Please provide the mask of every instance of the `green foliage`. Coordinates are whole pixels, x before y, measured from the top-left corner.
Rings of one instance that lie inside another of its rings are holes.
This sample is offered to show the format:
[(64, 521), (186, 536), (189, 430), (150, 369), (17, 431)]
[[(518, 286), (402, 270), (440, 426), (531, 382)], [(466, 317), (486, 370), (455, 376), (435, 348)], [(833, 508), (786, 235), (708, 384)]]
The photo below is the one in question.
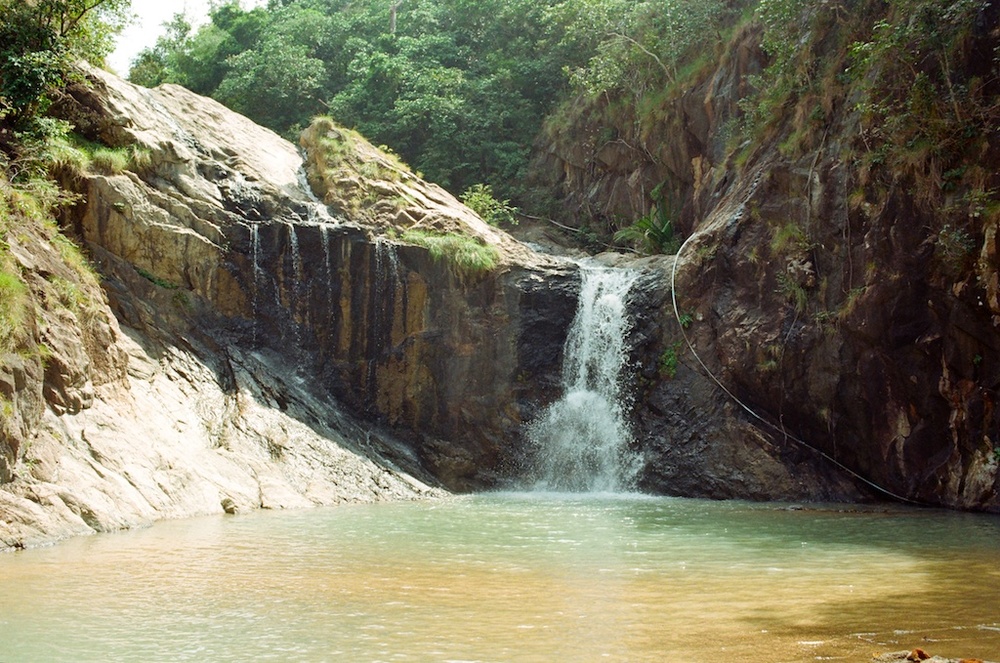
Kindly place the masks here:
[(53, 137), (47, 150), (48, 162), (53, 172), (66, 172), (76, 174), (86, 173), (91, 168), (91, 156), (88, 151), (75, 144), (64, 136)]
[(778, 255), (807, 250), (810, 248), (810, 243), (803, 228), (800, 224), (793, 222), (789, 222), (774, 229), (770, 247), (772, 253)]
[[(133, 60), (129, 75), (131, 82), (151, 87), (166, 82), (178, 83), (200, 94), (213, 94), (233, 68), (230, 59), (258, 46), (270, 22), (270, 15), (263, 7), (244, 11), (236, 0), (227, 0), (214, 5), (210, 13), (211, 22), (195, 32), (182, 14), (178, 14), (166, 24), (166, 34), (158, 39), (155, 45), (144, 50)], [(282, 39), (278, 31), (270, 31), (274, 39)], [(257, 76), (266, 75), (270, 72), (257, 72)], [(260, 63), (249, 63), (252, 68)], [(242, 72), (242, 78), (247, 78), (246, 72)]]
[(141, 276), (155, 285), (162, 288), (170, 290), (176, 290), (180, 287), (178, 285), (165, 279), (158, 277), (147, 270), (136, 266), (136, 272)]
[(739, 101), (743, 113), (744, 134), (757, 138), (765, 127), (784, 118), (782, 109), (797, 95), (808, 80), (808, 68), (801, 68), (802, 50), (808, 47), (809, 40), (804, 38), (818, 11), (824, 11), (819, 5), (802, 0), (760, 0), (753, 15), (762, 27), (761, 47), (770, 58), (768, 66), (759, 74), (747, 77), (754, 91)]
[(674, 233), (672, 222), (668, 215), (666, 200), (662, 197), (663, 186), (662, 184), (651, 191), (651, 196), (654, 202), (652, 207), (648, 213), (634, 222), (629, 226), (622, 228), (615, 233), (614, 241), (619, 243), (626, 242), (632, 243), (637, 246), (640, 251), (647, 254), (654, 254), (659, 253), (672, 254), (676, 253), (680, 246), (680, 242)]
[(778, 284), (777, 293), (783, 297), (787, 302), (791, 304), (797, 313), (803, 313), (806, 309), (808, 302), (808, 295), (806, 289), (791, 276), (783, 272), (777, 273), (777, 282)]
[(111, 37), (124, 26), (129, 0), (36, 0), (30, 3), (23, 0), (0, 0), (0, 121), (18, 131), (30, 131), (39, 115), (45, 111), (51, 102), (51, 94), (66, 82), (77, 59), (86, 59), (99, 64), (112, 47)]
[(494, 197), (491, 185), (479, 184), (474, 185), (466, 190), (461, 197), (462, 202), (489, 224), (495, 226), (515, 226), (519, 224), (516, 216), (517, 208), (510, 205), (510, 200), (498, 200)]
[[(793, 127), (781, 146), (786, 154), (795, 156), (824, 123), (826, 114), (835, 108), (839, 90), (847, 95), (847, 84), (861, 122), (860, 141), (866, 154), (859, 162), (863, 180), (873, 173), (926, 177), (950, 191), (962, 187), (962, 175), (952, 169), (957, 156), (976, 150), (1000, 114), (987, 89), (989, 72), (1000, 62), (992, 46), (986, 46), (989, 3), (982, 0), (858, 0), (847, 5), (841, 2), (814, 3), (806, 0), (760, 0), (754, 15), (763, 29), (761, 44), (771, 61), (760, 75), (748, 78), (755, 91), (741, 101), (747, 138), (759, 139), (765, 130)], [(935, 187), (921, 187), (924, 198), (934, 197)]]
[[(0, 173), (0, 352), (36, 353), (44, 362), (51, 353), (43, 344), (26, 351), (31, 294), (10, 251), (10, 241), (48, 241), (58, 251), (63, 261), (83, 278), (93, 278), (93, 271), (78, 247), (57, 230), (54, 219), (56, 208), (77, 199), (52, 181), (50, 173), (64, 168), (77, 172), (96, 167), (117, 171), (129, 161), (130, 151), (117, 152), (104, 148), (90, 151), (72, 140), (69, 123), (44, 116), (57, 90), (77, 78), (75, 64), (82, 58), (99, 65), (112, 46), (111, 37), (124, 25), (129, 2), (125, 0), (0, 0), (0, 163), (3, 167)], [(52, 275), (45, 291), (46, 303), (81, 310), (90, 303), (79, 283)]]
[(22, 333), (27, 309), (27, 288), (21, 280), (19, 275), (11, 266), (7, 260), (4, 268), (0, 270), (0, 353), (7, 353), (13, 350), (16, 342)]
[(494, 270), (499, 262), (499, 252), (495, 247), (487, 245), (476, 239), (453, 233), (440, 233), (418, 229), (408, 229), (399, 237), (403, 241), (427, 248), (434, 261), (445, 260), (456, 269), (458, 273), (473, 276), (480, 275)]
[(44, 224), (48, 231), (49, 240), (58, 251), (63, 262), (70, 267), (81, 277), (97, 279), (97, 274), (92, 265), (78, 245), (56, 228), (54, 222), (48, 221)]
[(695, 51), (704, 51), (707, 44), (719, 44), (721, 40), (721, 27), (731, 12), (730, 3), (719, 0), (566, 0), (554, 6), (552, 12), (569, 26), (563, 39), (577, 45), (582, 41), (597, 53), (584, 65), (570, 71), (572, 80), (577, 87), (593, 95), (611, 92), (632, 94), (641, 98), (652, 86), (678, 83), (682, 63)]
[(127, 170), (130, 164), (130, 158), (127, 150), (121, 149), (103, 147), (94, 151), (91, 157), (91, 166), (96, 172), (107, 175), (115, 175)]
[(679, 360), (679, 355), (682, 345), (681, 341), (677, 341), (667, 346), (660, 355), (658, 361), (658, 371), (661, 377), (668, 379), (672, 379), (676, 376)]
[(53, 305), (62, 307), (77, 313), (85, 312), (91, 307), (92, 301), (79, 284), (59, 277), (52, 277), (49, 282), (52, 289), (51, 296), (46, 303), (51, 306)]
[(321, 110), (320, 96), (322, 92), (325, 75), (324, 63), (311, 55), (307, 47), (300, 44), (285, 44), (279, 36), (265, 40), (252, 50), (246, 50), (227, 59), (229, 70), (214, 92), (214, 96), (221, 102), (266, 126), (281, 130), (289, 128)]
[(428, 179), (460, 192), (479, 182), (491, 185), (498, 199), (515, 199), (522, 191), (531, 143), (545, 115), (567, 87), (563, 69), (573, 62), (586, 62), (592, 53), (573, 50), (560, 39), (567, 27), (548, 11), (559, 0), (408, 0), (397, 7), (395, 26), (390, 25), (386, 0), (288, 0), (270, 3), (268, 9), (243, 10), (232, 0), (211, 11), (211, 23), (195, 31), (181, 19), (174, 19), (167, 34), (134, 61), (130, 79), (147, 86), (172, 81), (214, 97), (283, 134), (292, 134), (318, 112), (330, 112), (344, 125), (356, 129), (377, 144), (388, 144)]
[(965, 229), (949, 225), (945, 225), (937, 234), (934, 246), (934, 254), (946, 275), (957, 278), (963, 272), (975, 255), (976, 241)]
[[(979, 0), (890, 0), (887, 12), (863, 35), (850, 45), (850, 74), (864, 94), (857, 106), (863, 118), (863, 136), (867, 149), (879, 160), (872, 165), (884, 165), (893, 171), (923, 173), (930, 167), (944, 172), (942, 186), (949, 191), (961, 183), (963, 171), (941, 165), (975, 145), (998, 119), (998, 110), (984, 91), (986, 83), (974, 73), (986, 64), (981, 53), (967, 54), (967, 49), (989, 3)], [(993, 66), (998, 65), (998, 54), (993, 52)]]
[(636, 244), (641, 252), (648, 254), (664, 253), (669, 254), (676, 253), (680, 243), (674, 235), (672, 223), (657, 207), (628, 226), (620, 229), (614, 234), (614, 241), (621, 243), (629, 242)]
[(23, 327), (27, 312), (28, 290), (20, 276), (20, 271), (11, 255), (8, 240), (9, 234), (19, 228), (21, 216), (35, 208), (27, 195), (17, 191), (4, 180), (0, 180), (0, 355), (13, 351), (23, 331)]
[(116, 175), (128, 170), (141, 174), (148, 172), (152, 165), (151, 156), (147, 150), (134, 146), (114, 148), (92, 142), (75, 133), (67, 133), (63, 135), (57, 135), (50, 139), (46, 147), (39, 155), (40, 159), (48, 163), (50, 171), (54, 173), (66, 172), (75, 175), (83, 175), (89, 173), (96, 173), (106, 175)]
[(300, 143), (307, 152), (307, 172), (311, 187), (329, 204), (344, 212), (371, 217), (393, 217), (406, 203), (397, 189), (386, 185), (412, 176), (409, 168), (395, 155), (382, 149), (376, 149), (355, 131), (341, 127), (328, 117), (322, 116), (316, 118), (300, 137)]
[(761, 43), (762, 49), (772, 58), (772, 62), (784, 67), (793, 57), (798, 49), (803, 30), (804, 11), (808, 8), (808, 0), (760, 0), (754, 14), (764, 28)]

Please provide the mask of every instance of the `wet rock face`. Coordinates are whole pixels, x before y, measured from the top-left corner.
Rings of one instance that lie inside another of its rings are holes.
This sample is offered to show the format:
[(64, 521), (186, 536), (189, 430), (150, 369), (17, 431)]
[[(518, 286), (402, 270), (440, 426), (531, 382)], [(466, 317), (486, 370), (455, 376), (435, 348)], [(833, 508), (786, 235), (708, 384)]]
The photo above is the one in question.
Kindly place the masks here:
[[(923, 504), (1000, 511), (1000, 415), (996, 394), (1000, 379), (997, 218), (972, 207), (927, 164), (898, 172), (864, 170), (868, 148), (860, 143), (861, 121), (852, 89), (826, 97), (822, 121), (805, 128), (786, 111), (738, 162), (726, 149), (726, 123), (735, 117), (749, 77), (765, 63), (752, 28), (736, 36), (714, 70), (664, 105), (661, 120), (648, 119), (640, 133), (631, 116), (611, 129), (581, 119), (573, 143), (555, 137), (537, 159), (555, 196), (568, 208), (595, 219), (638, 218), (649, 210), (648, 192), (662, 183), (675, 225), (684, 237), (695, 235), (680, 257), (677, 278), (679, 307), (699, 357), (726, 388), (753, 411), (753, 415), (715, 384), (684, 343), (669, 300), (664, 301), (637, 353), (635, 427), (647, 460), (643, 484), (655, 492), (723, 497), (848, 499), (901, 497)], [(977, 157), (948, 156), (993, 182), (1000, 153), (984, 141)], [(969, 50), (963, 67), (979, 68), (979, 51)], [(791, 149), (779, 145), (797, 132), (801, 141)], [(975, 37), (995, 46), (995, 33)], [(613, 117), (599, 107), (590, 116)], [(810, 112), (804, 103), (794, 113)]]
[[(650, 344), (644, 359), (647, 379), (636, 410), (638, 425), (648, 443), (646, 485), (652, 490), (718, 497), (845, 499), (906, 499), (916, 503), (999, 511), (997, 447), (1000, 422), (995, 405), (997, 338), (987, 285), (997, 263), (983, 258), (969, 278), (956, 282), (938, 253), (941, 240), (927, 229), (942, 225), (934, 210), (921, 206), (900, 187), (875, 206), (849, 210), (850, 181), (838, 161), (808, 154), (792, 165), (773, 152), (762, 155), (747, 176), (730, 185), (719, 176), (718, 204), (679, 259), (676, 284), (680, 310), (687, 315), (686, 331), (707, 370), (698, 363), (684, 344), (671, 307), (663, 312), (660, 339)], [(679, 359), (676, 375), (669, 378), (652, 370), (656, 354), (675, 350)], [(791, 220), (811, 219), (809, 241), (783, 241)], [(714, 384), (707, 371), (720, 380), (733, 397)]]
[(268, 224), (259, 226), (247, 255), (256, 256), (257, 266), (245, 270), (254, 275), (254, 322), (248, 336), (258, 343), (300, 354), (302, 361), (315, 362), (316, 379), (354, 412), (395, 429), (410, 438), (429, 469), (449, 487), (462, 490), (497, 484), (516, 471), (521, 424), (557, 392), (563, 342), (575, 309), (578, 277), (573, 266), (511, 266), (501, 273), (472, 278), (457, 275), (445, 262), (436, 262), (425, 249), (372, 238), (353, 226)]
[[(537, 255), (487, 225), (442, 189), (410, 177), (385, 183), (400, 198), (426, 205), (427, 210), (408, 209), (401, 218), (422, 220), (432, 230), (458, 232), (498, 247), (498, 269), (475, 276), (433, 258), (427, 249), (383, 236), (385, 219), (332, 217), (304, 185), (303, 159), (294, 146), (212, 101), (172, 85), (146, 91), (96, 71), (94, 89), (76, 91), (77, 103), (65, 102), (61, 110), (94, 139), (114, 145), (139, 145), (152, 162), (140, 173), (87, 177), (82, 184), (87, 201), (68, 218), (108, 277), (112, 307), (126, 324), (174, 331), (192, 329), (237, 344), (279, 354), (292, 365), (304, 367), (301, 379), (316, 383), (359, 416), (397, 432), (412, 445), (425, 467), (447, 486), (462, 490), (497, 484), (517, 471), (521, 424), (556, 393), (563, 342), (575, 309), (578, 277), (574, 266)], [(170, 304), (149, 315), (149, 293)]]

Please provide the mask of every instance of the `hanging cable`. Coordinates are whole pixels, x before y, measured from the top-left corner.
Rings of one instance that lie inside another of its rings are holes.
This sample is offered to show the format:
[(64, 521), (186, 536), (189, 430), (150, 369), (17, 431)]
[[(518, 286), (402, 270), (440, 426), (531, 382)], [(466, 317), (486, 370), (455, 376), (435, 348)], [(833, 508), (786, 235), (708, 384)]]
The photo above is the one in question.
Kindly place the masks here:
[(677, 252), (672, 266), (670, 279), (671, 297), (674, 315), (685, 343), (697, 362), (708, 377), (730, 398), (751, 416), (777, 433), (807, 449), (813, 451), (850, 475), (880, 492), (899, 501), (917, 505), (925, 505), (920, 502), (895, 493), (879, 485), (843, 464), (828, 454), (789, 433), (784, 428), (780, 428), (756, 412), (739, 398), (729, 389), (721, 381), (709, 368), (698, 354), (692, 342), (686, 333), (678, 308), (675, 282), (677, 267), (680, 257), (688, 243), (697, 236), (692, 233), (681, 245)]

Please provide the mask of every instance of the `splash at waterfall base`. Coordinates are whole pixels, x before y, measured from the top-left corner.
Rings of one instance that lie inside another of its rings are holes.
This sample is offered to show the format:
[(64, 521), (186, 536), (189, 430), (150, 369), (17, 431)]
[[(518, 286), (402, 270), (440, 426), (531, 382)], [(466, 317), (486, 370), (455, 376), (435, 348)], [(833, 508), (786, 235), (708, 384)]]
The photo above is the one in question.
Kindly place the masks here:
[(533, 454), (532, 468), (528, 475), (534, 475), (534, 488), (543, 490), (583, 492), (614, 492), (633, 488), (635, 476), (640, 467), (638, 459), (630, 450), (633, 442), (628, 423), (629, 398), (621, 388), (622, 372), (627, 369), (627, 344), (632, 318), (627, 306), (629, 292), (638, 278), (638, 272), (622, 269), (596, 268), (581, 264), (582, 279), (578, 307), (567, 338), (562, 375), (563, 395), (536, 421), (529, 425), (527, 433)]

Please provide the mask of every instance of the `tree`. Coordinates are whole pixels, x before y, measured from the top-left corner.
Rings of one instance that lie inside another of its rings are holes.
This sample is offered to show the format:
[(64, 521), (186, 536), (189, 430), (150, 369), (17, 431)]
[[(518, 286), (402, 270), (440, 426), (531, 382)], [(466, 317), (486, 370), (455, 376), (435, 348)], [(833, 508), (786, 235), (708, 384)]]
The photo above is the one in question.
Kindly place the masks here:
[(112, 48), (111, 38), (125, 23), (129, 0), (37, 0), (33, 2), (22, 0), (0, 0), (0, 121), (16, 129), (24, 128), (49, 106), (51, 93), (66, 82), (75, 61), (82, 58), (100, 64)]
[(227, 60), (228, 71), (216, 90), (216, 97), (224, 104), (277, 131), (282, 131), (323, 110), (318, 95), (323, 87), (325, 70), (322, 62), (310, 56), (306, 47), (298, 44), (287, 44), (275, 39), (267, 39), (257, 49), (244, 51)]
[(679, 65), (696, 48), (703, 48), (706, 41), (719, 40), (719, 27), (730, 8), (726, 0), (644, 0), (635, 2), (628, 0), (565, 0), (553, 9), (551, 16), (568, 27), (563, 40), (580, 48), (589, 44), (596, 52), (586, 65), (576, 68), (572, 73), (574, 83), (593, 94), (613, 91), (630, 92), (640, 96), (657, 83), (673, 84), (677, 82)]
[(545, 115), (568, 85), (563, 70), (571, 62), (583, 64), (593, 53), (581, 59), (559, 39), (565, 26), (549, 19), (549, 10), (558, 0), (271, 0), (267, 10), (244, 11), (232, 1), (213, 9), (210, 23), (192, 35), (181, 25), (135, 61), (131, 80), (148, 85), (174, 81), (212, 97), (286, 135), (318, 112), (328, 111), (341, 123), (360, 131), (376, 144), (386, 144), (427, 177), (458, 192), (476, 183), (490, 184), (501, 198), (514, 198), (526, 172), (529, 150)]

